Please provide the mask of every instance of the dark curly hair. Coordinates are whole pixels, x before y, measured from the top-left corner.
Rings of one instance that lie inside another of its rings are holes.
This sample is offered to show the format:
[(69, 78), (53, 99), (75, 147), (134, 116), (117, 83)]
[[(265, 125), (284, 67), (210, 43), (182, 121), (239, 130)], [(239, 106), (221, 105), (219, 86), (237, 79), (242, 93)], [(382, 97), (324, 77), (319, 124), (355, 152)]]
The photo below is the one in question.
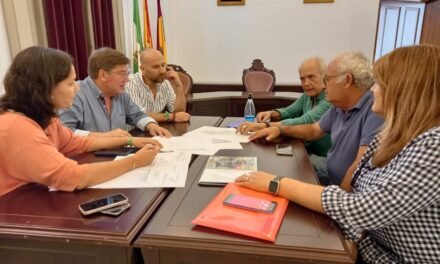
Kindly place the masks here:
[(55, 86), (62, 81), (67, 78), (71, 70), (72, 63), (72, 59), (70, 55), (60, 50), (37, 46), (33, 46), (23, 50), (16, 55), (4, 78), (5, 93), (0, 100), (0, 111), (12, 110), (19, 112), (34, 120), (44, 129), (49, 125), (51, 118), (57, 116), (57, 114), (51, 98), (52, 91)]

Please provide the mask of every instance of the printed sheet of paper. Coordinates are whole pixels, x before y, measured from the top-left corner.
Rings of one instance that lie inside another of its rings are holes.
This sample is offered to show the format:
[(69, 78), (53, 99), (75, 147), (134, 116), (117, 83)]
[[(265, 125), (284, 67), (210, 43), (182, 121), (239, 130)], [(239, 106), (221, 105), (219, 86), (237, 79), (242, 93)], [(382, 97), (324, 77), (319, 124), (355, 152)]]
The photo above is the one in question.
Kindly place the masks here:
[(173, 151), (179, 151), (188, 152), (197, 155), (214, 155), (218, 150), (223, 149), (242, 149), (241, 144), (237, 141), (231, 138), (223, 139), (225, 138), (219, 138), (215, 136), (196, 136), (189, 135), (191, 136), (183, 136), (167, 138), (161, 137), (154, 137), (153, 139), (158, 140), (164, 147), (160, 150), (164, 152)]
[[(110, 188), (146, 188), (175, 187), (184, 187), (186, 181), (188, 169), (191, 158), (191, 153), (183, 152), (171, 152), (169, 153), (158, 153), (152, 164), (148, 166), (137, 168), (109, 181), (90, 187), (88, 188), (101, 188), (105, 189)], [(114, 160), (128, 157), (126, 156), (118, 156)]]
[(204, 126), (197, 129), (184, 134), (184, 136), (195, 136), (200, 137), (207, 136), (214, 137), (218, 139), (226, 140), (230, 140), (242, 143), (248, 143), (249, 141), (249, 135), (244, 135), (237, 133), (235, 128), (228, 128), (216, 127)]
[(241, 157), (219, 156), (210, 156), (207, 162), (206, 166), (202, 175), (199, 181), (199, 183), (203, 185), (218, 184), (233, 182), (235, 178), (246, 173), (258, 170), (257, 169), (257, 157)]

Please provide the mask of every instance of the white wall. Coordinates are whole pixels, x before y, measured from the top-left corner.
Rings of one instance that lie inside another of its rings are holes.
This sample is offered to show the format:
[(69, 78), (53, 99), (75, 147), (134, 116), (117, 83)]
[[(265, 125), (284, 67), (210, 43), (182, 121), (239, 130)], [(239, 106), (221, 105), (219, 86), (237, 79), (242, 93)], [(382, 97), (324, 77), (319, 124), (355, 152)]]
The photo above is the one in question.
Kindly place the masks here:
[(1, 80), (0, 89), (0, 97), (4, 92), (3, 79), (6, 72), (11, 62), (11, 58), (8, 40), (6, 30), (4, 18), (2, 5), (0, 3), (0, 59), (0, 82)]
[[(328, 59), (345, 50), (362, 50), (369, 58), (373, 58), (376, 27), (380, 0), (336, 0), (331, 4), (303, 4), (303, 0), (247, 0), (245, 6), (217, 6), (216, 0), (162, 0), (162, 12), (164, 17), (166, 38), (168, 50), (168, 62), (182, 65), (193, 77), (196, 83), (228, 83), (237, 84), (241, 83), (242, 70), (249, 67), (254, 58), (262, 59), (266, 67), (275, 71), (278, 84), (286, 84), (299, 83), (297, 68), (303, 59), (310, 56), (320, 55)], [(150, 11), (153, 35), (156, 31), (156, 14), (155, 5), (151, 4)]]

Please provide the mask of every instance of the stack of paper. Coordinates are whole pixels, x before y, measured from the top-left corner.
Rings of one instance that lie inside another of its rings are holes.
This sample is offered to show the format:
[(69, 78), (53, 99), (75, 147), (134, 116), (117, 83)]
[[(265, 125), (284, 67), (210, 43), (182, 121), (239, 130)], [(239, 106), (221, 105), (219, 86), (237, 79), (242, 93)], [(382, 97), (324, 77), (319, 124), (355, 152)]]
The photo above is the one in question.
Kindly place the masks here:
[(242, 149), (241, 143), (247, 143), (249, 140), (247, 135), (236, 134), (234, 128), (222, 128), (205, 126), (185, 134), (183, 136), (167, 138), (161, 137), (154, 137), (154, 139), (158, 141), (163, 145), (162, 152), (177, 151), (181, 151), (199, 155), (214, 155), (219, 149)]

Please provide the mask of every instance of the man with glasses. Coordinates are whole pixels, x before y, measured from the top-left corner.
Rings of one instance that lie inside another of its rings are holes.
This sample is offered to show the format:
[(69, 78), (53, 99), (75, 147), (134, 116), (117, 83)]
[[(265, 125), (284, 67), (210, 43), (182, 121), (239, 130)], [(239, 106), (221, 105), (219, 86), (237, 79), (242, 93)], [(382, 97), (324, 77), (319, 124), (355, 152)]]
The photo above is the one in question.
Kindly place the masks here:
[[(310, 124), (319, 121), (320, 117), (332, 106), (326, 99), (324, 90), (325, 86), (323, 79), (327, 66), (322, 58), (314, 57), (304, 60), (299, 67), (298, 71), (304, 93), (299, 99), (287, 107), (258, 113), (256, 117), (257, 123), (251, 122), (244, 122), (239, 126), (238, 131), (244, 134), (250, 132), (254, 132), (271, 126), (275, 126), (279, 124), (288, 126), (304, 124)], [(330, 135), (326, 135), (315, 141), (309, 141), (305, 142), (306, 149), (309, 155), (309, 158), (315, 169), (317, 175), (321, 177), (326, 177), (328, 173), (326, 167), (326, 159), (327, 153), (331, 146), (331, 142)]]
[(129, 59), (123, 54), (111, 48), (101, 48), (94, 51), (89, 58), (88, 69), (89, 76), (85, 79), (78, 82), (80, 89), (75, 98), (71, 109), (60, 110), (60, 117), (64, 124), (75, 132), (75, 134), (86, 136), (131, 136), (126, 130), (127, 124), (135, 126), (143, 131), (149, 131), (151, 135), (165, 136), (170, 137), (171, 133), (167, 130), (160, 127), (154, 119), (142, 112), (125, 91), (125, 84), (127, 83), (129, 74)]
[(331, 134), (332, 146), (327, 155), (327, 163), (329, 184), (339, 185), (347, 191), (351, 190), (351, 184), (352, 175), (368, 145), (383, 124), (383, 119), (372, 112), (373, 96), (369, 90), (374, 83), (371, 66), (367, 58), (361, 52), (347, 52), (338, 56), (329, 63), (324, 80), (326, 84), (327, 100), (334, 105), (323, 115), (319, 121), (312, 124), (289, 126), (278, 125), (258, 131), (249, 139), (263, 138), (270, 141), (279, 136), (289, 136), (307, 140), (316, 140), (327, 134)]
[(167, 66), (163, 55), (157, 50), (150, 48), (141, 52), (140, 57), (140, 72), (136, 73), (133, 77), (127, 84), (127, 92), (135, 103), (149, 116), (153, 118), (158, 122), (185, 122), (189, 121), (190, 115), (185, 112), (186, 106), (186, 100), (183, 86), (176, 72), (172, 68)]

